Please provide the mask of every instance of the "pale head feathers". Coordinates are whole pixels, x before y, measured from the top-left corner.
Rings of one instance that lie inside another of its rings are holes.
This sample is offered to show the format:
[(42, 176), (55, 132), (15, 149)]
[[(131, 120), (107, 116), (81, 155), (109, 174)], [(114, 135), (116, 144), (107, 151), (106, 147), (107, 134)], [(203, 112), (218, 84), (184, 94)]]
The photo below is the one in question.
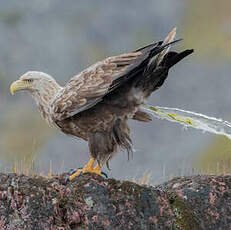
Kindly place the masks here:
[(30, 83), (28, 88), (24, 89), (30, 91), (42, 91), (44, 88), (48, 87), (56, 89), (60, 89), (61, 88), (58, 84), (53, 77), (45, 73), (41, 72), (33, 71), (29, 71), (22, 75), (19, 80), (26, 81), (27, 81)]
[(27, 82), (28, 85), (24, 90), (28, 91), (33, 97), (34, 98), (43, 117), (49, 124), (52, 124), (51, 113), (51, 103), (56, 95), (57, 95), (62, 88), (55, 80), (53, 77), (45, 73), (41, 72), (33, 71), (29, 71), (21, 76), (19, 80)]

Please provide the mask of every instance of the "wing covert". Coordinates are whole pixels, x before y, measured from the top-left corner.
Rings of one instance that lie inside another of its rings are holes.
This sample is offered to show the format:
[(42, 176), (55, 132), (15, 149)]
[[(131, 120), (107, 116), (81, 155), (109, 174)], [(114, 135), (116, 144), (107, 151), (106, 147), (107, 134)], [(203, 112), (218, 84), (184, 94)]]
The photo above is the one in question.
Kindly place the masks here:
[[(65, 119), (90, 108), (101, 101), (104, 96), (115, 89), (134, 76), (144, 70), (142, 63), (149, 67), (158, 64), (154, 59), (151, 63), (147, 63), (157, 55), (161, 55), (169, 47), (173, 44), (180, 41), (181, 39), (173, 41), (170, 38), (170, 42), (165, 44), (162, 42), (153, 43), (130, 53), (124, 54), (118, 56), (110, 57), (91, 66), (72, 78), (70, 80), (66, 85), (56, 96), (51, 104), (51, 111), (53, 114), (53, 119), (59, 121)], [(173, 37), (171, 33), (167, 36)]]
[(55, 120), (62, 120), (81, 112), (90, 108), (102, 100), (103, 96), (105, 95), (117, 87), (117, 79), (121, 78), (138, 64), (142, 61), (142, 52), (139, 51), (108, 58), (93, 65), (84, 70), (77, 75), (71, 78), (64, 88), (58, 93), (55, 98), (51, 105), (53, 116)]

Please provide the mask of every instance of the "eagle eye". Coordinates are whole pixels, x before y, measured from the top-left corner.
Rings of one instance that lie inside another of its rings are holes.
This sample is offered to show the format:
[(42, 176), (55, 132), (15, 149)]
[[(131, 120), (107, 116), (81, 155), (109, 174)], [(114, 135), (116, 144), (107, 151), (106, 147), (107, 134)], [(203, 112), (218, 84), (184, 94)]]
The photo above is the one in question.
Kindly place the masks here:
[(33, 82), (33, 79), (26, 79), (25, 81), (29, 83)]

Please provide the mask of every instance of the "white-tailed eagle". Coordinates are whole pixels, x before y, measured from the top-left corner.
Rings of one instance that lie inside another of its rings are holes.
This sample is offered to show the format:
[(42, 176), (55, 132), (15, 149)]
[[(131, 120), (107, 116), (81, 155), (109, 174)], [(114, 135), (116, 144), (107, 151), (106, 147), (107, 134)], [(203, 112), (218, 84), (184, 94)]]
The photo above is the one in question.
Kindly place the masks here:
[[(57, 127), (66, 134), (86, 140), (89, 144), (90, 160), (83, 169), (78, 170), (70, 176), (70, 180), (82, 173), (95, 173), (101, 175), (101, 169), (104, 163), (107, 163), (118, 150), (126, 150), (128, 154), (132, 152), (132, 142), (130, 136), (130, 131), (126, 120), (132, 119), (144, 122), (150, 122), (152, 117), (140, 108), (145, 104), (148, 97), (156, 90), (161, 87), (168, 75), (169, 69), (181, 60), (193, 52), (193, 50), (188, 50), (178, 53), (173, 51), (169, 51), (171, 45), (179, 41), (174, 39), (176, 31), (174, 28), (164, 41), (156, 42), (128, 53), (117, 56), (107, 58), (87, 68), (77, 75), (70, 79), (66, 85), (62, 88), (50, 75), (40, 72), (30, 71), (21, 76), (20, 79), (12, 83), (10, 89), (13, 95), (15, 91), (22, 90), (26, 90), (33, 96), (43, 117), (48, 123)], [(95, 160), (98, 164), (94, 167)]]

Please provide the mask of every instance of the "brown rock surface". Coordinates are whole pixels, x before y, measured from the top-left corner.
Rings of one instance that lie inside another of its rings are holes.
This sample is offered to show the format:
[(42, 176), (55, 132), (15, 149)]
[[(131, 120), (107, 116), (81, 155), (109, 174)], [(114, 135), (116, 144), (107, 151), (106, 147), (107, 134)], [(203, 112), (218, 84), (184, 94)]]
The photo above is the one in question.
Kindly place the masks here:
[(105, 179), (96, 175), (82, 175), (66, 185), (63, 183), (65, 174), (49, 179), (41, 177), (30, 177), (22, 175), (10, 174), (0, 174), (0, 229), (35, 229), (97, 229), (101, 230), (134, 229), (140, 230), (159, 229), (214, 229), (218, 230), (231, 229), (231, 176), (200, 176), (176, 178), (162, 185), (154, 187), (150, 186), (143, 186), (130, 182), (123, 182), (112, 179)]

